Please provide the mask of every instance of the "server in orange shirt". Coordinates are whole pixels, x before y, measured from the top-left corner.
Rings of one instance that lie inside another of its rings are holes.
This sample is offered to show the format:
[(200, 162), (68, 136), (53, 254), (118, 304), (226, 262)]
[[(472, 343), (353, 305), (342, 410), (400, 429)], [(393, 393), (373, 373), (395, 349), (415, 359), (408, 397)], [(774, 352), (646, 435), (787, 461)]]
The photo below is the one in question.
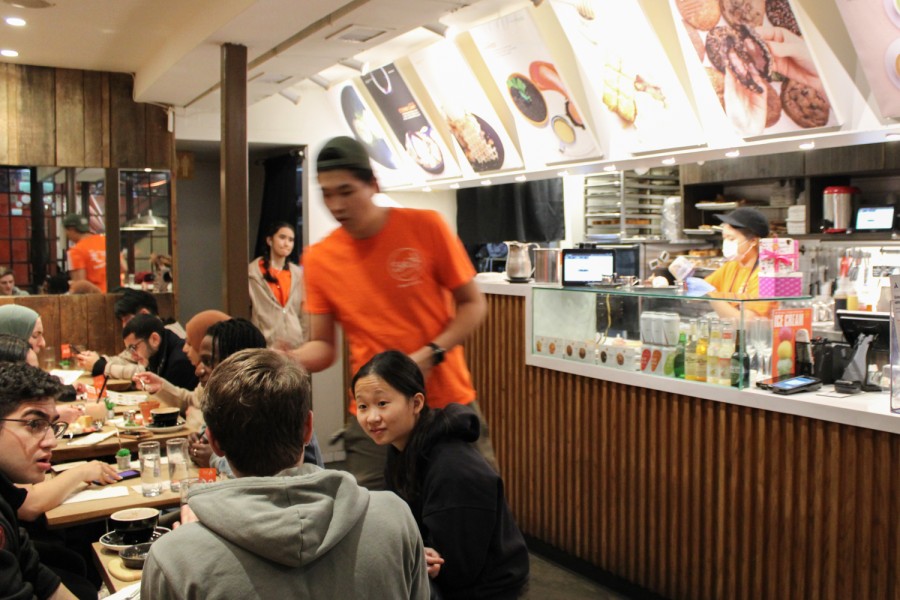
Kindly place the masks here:
[(95, 285), (103, 292), (107, 292), (106, 269), (106, 244), (105, 235), (91, 233), (87, 217), (74, 213), (66, 216), (63, 221), (67, 239), (74, 244), (68, 251), (69, 273), (71, 281), (87, 280)]
[[(767, 219), (761, 212), (751, 208), (742, 207), (723, 215), (715, 215), (722, 222), (723, 254), (727, 262), (705, 279), (717, 289), (710, 296), (741, 298), (755, 298), (759, 296), (759, 239), (769, 236), (769, 224)], [(740, 311), (736, 303), (720, 302), (713, 302), (713, 307), (721, 318), (739, 319)], [(771, 302), (747, 303), (746, 308), (753, 313), (763, 316), (769, 312)]]

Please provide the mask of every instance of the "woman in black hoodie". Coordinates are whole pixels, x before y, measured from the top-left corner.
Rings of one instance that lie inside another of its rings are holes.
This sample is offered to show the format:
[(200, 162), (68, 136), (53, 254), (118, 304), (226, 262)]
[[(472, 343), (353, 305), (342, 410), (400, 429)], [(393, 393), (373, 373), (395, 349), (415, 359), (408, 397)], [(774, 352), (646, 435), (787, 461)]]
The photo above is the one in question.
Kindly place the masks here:
[(399, 351), (392, 350), (376, 355), (355, 374), (351, 385), (357, 405), (357, 418), (361, 426), (378, 445), (390, 445), (385, 472), (386, 486), (407, 501), (417, 522), (426, 547), (426, 559), (436, 596), (445, 599), (511, 599), (519, 596), (528, 579), (529, 561), (526, 545), (506, 503), (502, 480), (471, 444), (480, 437), (478, 416), (467, 406), (452, 403), (443, 409), (429, 409), (425, 403), (425, 379), (414, 361)]

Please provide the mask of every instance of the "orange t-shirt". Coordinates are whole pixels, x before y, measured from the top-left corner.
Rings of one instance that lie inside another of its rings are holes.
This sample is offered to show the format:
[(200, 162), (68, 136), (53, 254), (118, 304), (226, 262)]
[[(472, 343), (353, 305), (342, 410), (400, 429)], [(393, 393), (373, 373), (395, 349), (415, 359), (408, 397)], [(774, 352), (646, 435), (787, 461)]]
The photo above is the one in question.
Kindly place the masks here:
[[(275, 282), (269, 281), (264, 278), (275, 298), (282, 307), (286, 306), (289, 299), (291, 287), (291, 274), (286, 262), (282, 270), (277, 272), (270, 268), (268, 273), (278, 281)], [(259, 260), (260, 272), (265, 276), (266, 270), (262, 259)]]
[[(737, 260), (729, 260), (704, 280), (715, 287), (719, 293), (728, 295), (732, 294), (740, 298), (759, 298), (759, 286), (758, 269), (755, 265), (751, 267), (742, 266)], [(772, 307), (772, 303), (766, 302), (755, 302), (745, 304), (746, 308), (760, 315), (765, 315), (769, 313)]]
[(68, 250), (69, 270), (85, 269), (86, 279), (98, 287), (105, 293), (107, 289), (106, 274), (106, 251), (104, 235), (90, 235), (83, 238)]
[[(409, 353), (426, 345), (445, 328), (456, 312), (451, 291), (473, 280), (475, 271), (460, 241), (450, 230), (440, 215), (433, 211), (397, 208), (392, 208), (382, 230), (371, 238), (355, 240), (341, 227), (305, 251), (303, 256), (306, 308), (311, 314), (330, 314), (342, 326), (349, 343), (352, 374), (377, 353), (391, 349)], [(456, 346), (446, 353), (444, 362), (433, 369), (426, 382), (426, 397), (429, 407), (441, 408), (452, 402), (468, 404), (476, 397), (461, 346)], [(350, 412), (356, 414), (355, 404), (351, 401)]]

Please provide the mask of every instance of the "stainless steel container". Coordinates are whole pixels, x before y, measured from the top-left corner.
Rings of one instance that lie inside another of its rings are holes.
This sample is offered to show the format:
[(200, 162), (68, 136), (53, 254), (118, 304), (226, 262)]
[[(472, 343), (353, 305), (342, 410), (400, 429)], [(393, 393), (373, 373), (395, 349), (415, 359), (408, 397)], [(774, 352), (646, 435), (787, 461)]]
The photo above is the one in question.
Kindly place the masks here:
[(535, 262), (534, 267), (534, 279), (535, 283), (559, 283), (561, 278), (561, 250), (554, 248), (535, 248), (534, 251)]

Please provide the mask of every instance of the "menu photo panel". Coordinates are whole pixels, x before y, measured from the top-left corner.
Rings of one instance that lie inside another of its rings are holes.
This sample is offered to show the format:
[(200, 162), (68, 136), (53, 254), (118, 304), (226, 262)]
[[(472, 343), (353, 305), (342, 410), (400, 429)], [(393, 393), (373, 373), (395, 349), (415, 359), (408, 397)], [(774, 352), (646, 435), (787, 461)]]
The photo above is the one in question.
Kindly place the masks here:
[(611, 154), (652, 152), (667, 149), (701, 145), (705, 143), (702, 129), (692, 106), (661, 43), (638, 2), (617, 0), (551, 0), (549, 4), (572, 51), (586, 89), (592, 117), (610, 141)]
[(804, 37), (789, 0), (669, 0), (676, 26), (689, 43), (683, 44), (689, 65), (703, 72), (698, 78), (706, 80), (705, 91), (714, 93), (729, 122), (737, 134), (745, 139), (807, 131), (813, 129), (838, 127), (840, 123), (809, 45)]
[(368, 93), (382, 114), (395, 139), (418, 168), (418, 175), (426, 180), (433, 180), (459, 177), (461, 173), (454, 156), (432, 124), (396, 66), (392, 63), (362, 75), (362, 80)]
[(412, 180), (410, 173), (412, 166), (393, 146), (385, 129), (351, 81), (331, 87), (328, 93), (331, 99), (337, 106), (346, 126), (345, 133), (352, 136), (365, 147), (370, 157), (374, 173), (383, 187), (392, 187), (410, 184)]
[(474, 174), (523, 168), (523, 162), (518, 150), (479, 82), (455, 45), (447, 40), (432, 45), (410, 55), (409, 60), (423, 86), (433, 100), (446, 124), (459, 150)]
[(900, 0), (835, 0), (873, 94), (882, 116), (890, 118), (900, 118)]
[(551, 54), (531, 16), (530, 9), (524, 9), (474, 28), (469, 33), (481, 57), (514, 117), (519, 142), (526, 167), (531, 168), (602, 158), (603, 153), (583, 117), (581, 109), (576, 103), (557, 69)]

